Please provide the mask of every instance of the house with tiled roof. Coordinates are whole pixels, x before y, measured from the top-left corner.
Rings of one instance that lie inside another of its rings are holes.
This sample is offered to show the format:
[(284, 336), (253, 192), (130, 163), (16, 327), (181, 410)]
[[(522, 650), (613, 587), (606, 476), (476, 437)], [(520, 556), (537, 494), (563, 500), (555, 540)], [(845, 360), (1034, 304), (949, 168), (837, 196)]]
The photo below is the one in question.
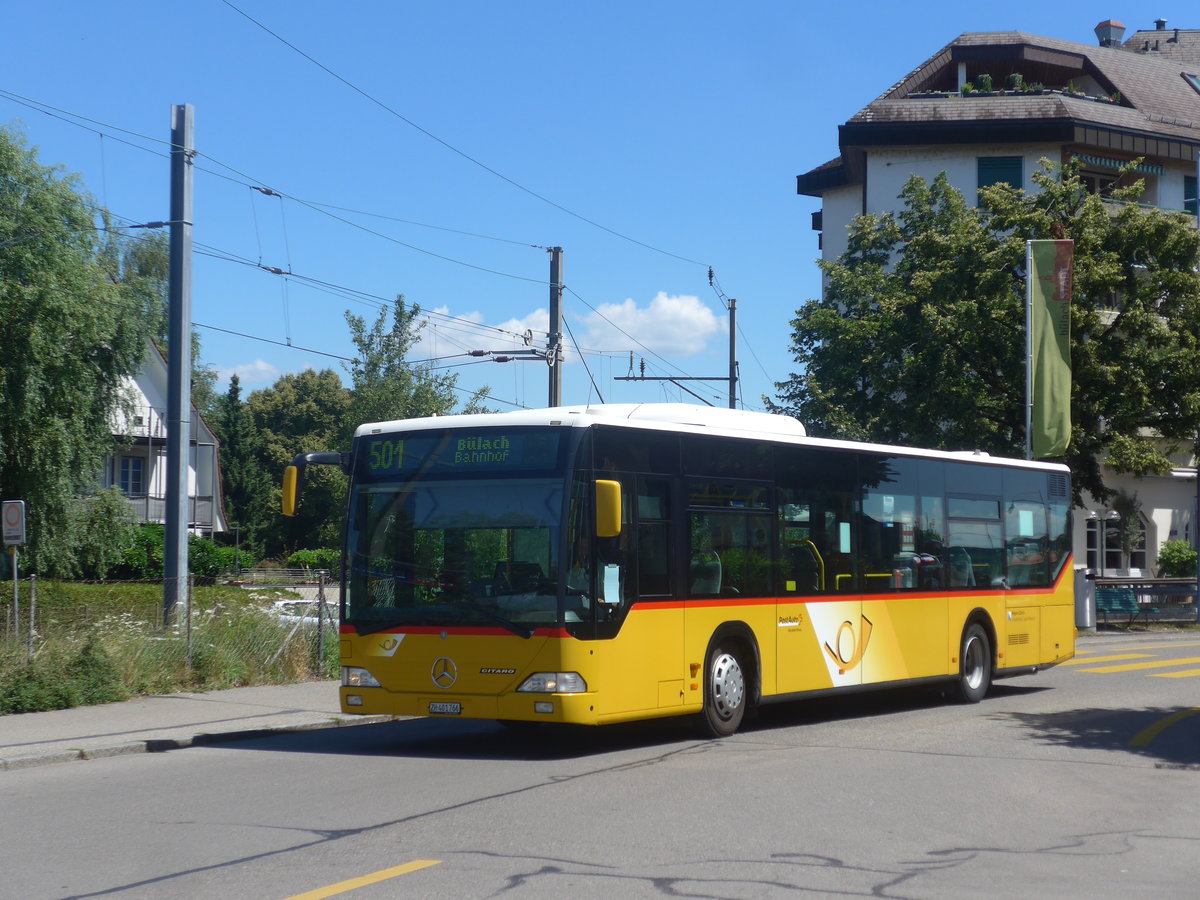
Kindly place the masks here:
[[(1163, 20), (1126, 38), (1123, 24), (1109, 20), (1096, 26), (1097, 44), (1084, 44), (1015, 31), (963, 34), (933, 54), (838, 128), (838, 156), (797, 177), (798, 194), (820, 198), (821, 208), (812, 215), (822, 258), (833, 261), (846, 250), (849, 224), (856, 215), (899, 210), (901, 186), (915, 173), (930, 182), (942, 171), (970, 203), (980, 188), (1002, 181), (1030, 190), (1042, 157), (1060, 163), (1076, 157), (1089, 190), (1104, 195), (1130, 178), (1145, 181), (1142, 203), (1197, 215), (1200, 148), (1200, 30), (1169, 29)], [(1127, 552), (1104, 538), (1110, 510), (1086, 497), (1089, 506), (1076, 519), (1075, 545), (1078, 560), (1107, 575), (1152, 575), (1159, 545), (1172, 537), (1196, 543), (1197, 497), (1194, 462), (1189, 457), (1169, 477), (1134, 479), (1106, 471), (1106, 483), (1139, 502), (1136, 545)], [(1141, 160), (1135, 173), (1122, 175), (1120, 170), (1136, 158)]]
[[(168, 474), (167, 446), (168, 372), (167, 360), (155, 342), (147, 338), (142, 368), (136, 375), (123, 379), (130, 405), (114, 416), (111, 426), (116, 448), (106, 459), (100, 475), (100, 487), (118, 487), (125, 494), (132, 520), (140, 524), (166, 524)], [(195, 405), (190, 403), (189, 426), (186, 527), (190, 534), (206, 538), (227, 530), (219, 466), (219, 441)]]

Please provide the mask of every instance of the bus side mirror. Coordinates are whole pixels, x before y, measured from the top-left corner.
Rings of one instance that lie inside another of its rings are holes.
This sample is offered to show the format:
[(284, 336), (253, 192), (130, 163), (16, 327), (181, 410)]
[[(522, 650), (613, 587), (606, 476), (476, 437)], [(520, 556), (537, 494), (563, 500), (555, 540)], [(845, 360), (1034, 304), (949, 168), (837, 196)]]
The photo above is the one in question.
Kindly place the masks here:
[(617, 537), (621, 531), (621, 485), (619, 481), (605, 480), (595, 480), (596, 536), (600, 538)]
[(303, 485), (305, 469), (309, 464), (339, 466), (345, 474), (350, 474), (350, 453), (330, 452), (310, 452), (298, 454), (284, 471), (282, 487), (281, 506), (282, 515), (295, 516)]
[(281, 504), (283, 516), (293, 517), (296, 513), (301, 478), (300, 468), (295, 465), (290, 465), (285, 468), (283, 476)]

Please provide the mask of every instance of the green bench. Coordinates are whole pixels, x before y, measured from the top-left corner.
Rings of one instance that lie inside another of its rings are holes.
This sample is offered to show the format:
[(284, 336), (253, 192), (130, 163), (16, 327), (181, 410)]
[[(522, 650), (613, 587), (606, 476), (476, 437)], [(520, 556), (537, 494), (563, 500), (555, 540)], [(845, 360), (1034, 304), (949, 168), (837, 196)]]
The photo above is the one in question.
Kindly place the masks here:
[(1096, 612), (1102, 614), (1105, 626), (1109, 623), (1109, 614), (1119, 614), (1127, 616), (1127, 624), (1131, 625), (1140, 617), (1144, 617), (1148, 623), (1149, 614), (1156, 613), (1157, 609), (1151, 606), (1143, 605), (1138, 602), (1132, 590), (1116, 588), (1096, 588)]

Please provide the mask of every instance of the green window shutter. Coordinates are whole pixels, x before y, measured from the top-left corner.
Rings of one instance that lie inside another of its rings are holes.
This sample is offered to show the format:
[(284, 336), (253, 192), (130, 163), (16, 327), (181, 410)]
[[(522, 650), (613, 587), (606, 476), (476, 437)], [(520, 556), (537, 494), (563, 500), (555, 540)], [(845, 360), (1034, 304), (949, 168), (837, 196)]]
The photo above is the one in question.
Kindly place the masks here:
[(1003, 182), (1018, 188), (1023, 187), (1023, 158), (1018, 156), (1007, 157), (977, 157), (977, 176), (979, 189), (995, 184)]
[(1192, 176), (1184, 175), (1184, 211), (1192, 215), (1196, 215), (1200, 214), (1200, 209), (1198, 209), (1198, 180), (1197, 176)]

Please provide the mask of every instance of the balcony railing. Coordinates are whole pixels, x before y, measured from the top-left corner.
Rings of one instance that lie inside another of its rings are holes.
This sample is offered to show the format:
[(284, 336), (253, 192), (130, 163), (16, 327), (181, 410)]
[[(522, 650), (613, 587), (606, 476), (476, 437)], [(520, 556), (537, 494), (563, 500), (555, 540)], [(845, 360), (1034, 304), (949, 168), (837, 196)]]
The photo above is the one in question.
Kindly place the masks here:
[[(164, 496), (135, 495), (125, 497), (133, 519), (141, 524), (166, 524), (166, 501)], [(212, 529), (214, 522), (214, 513), (215, 505), (213, 496), (188, 497), (188, 524), (190, 528), (205, 529)]]

